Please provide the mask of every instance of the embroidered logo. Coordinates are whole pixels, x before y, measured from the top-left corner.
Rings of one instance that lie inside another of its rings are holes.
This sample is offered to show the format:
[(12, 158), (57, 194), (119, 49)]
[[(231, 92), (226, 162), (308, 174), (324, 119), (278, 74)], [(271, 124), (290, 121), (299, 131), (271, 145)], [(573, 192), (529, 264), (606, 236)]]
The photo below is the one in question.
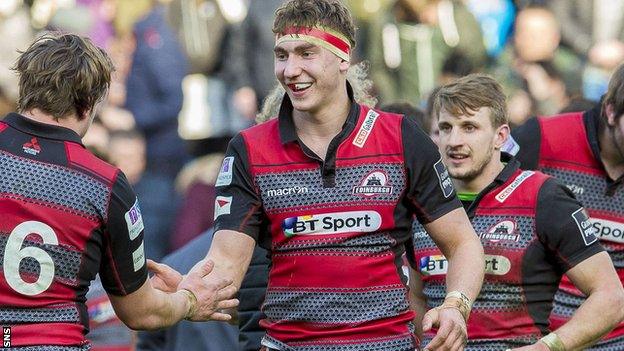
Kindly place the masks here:
[(530, 171), (524, 171), (509, 185), (500, 192), (495, 198), (501, 203), (503, 203), (521, 184), (527, 179), (532, 176), (536, 172)]
[(353, 189), (353, 194), (357, 195), (372, 196), (380, 194), (392, 194), (393, 188), (392, 186), (387, 185), (388, 181), (388, 178), (385, 172), (381, 171), (373, 171), (366, 176), (361, 182), (359, 186), (355, 186)]
[(232, 197), (218, 196), (217, 195), (215, 202), (215, 210), (214, 219), (215, 219), (222, 215), (226, 214), (230, 214), (232, 201)]
[(27, 142), (23, 144), (23, 151), (28, 154), (34, 155), (34, 156), (38, 155), (41, 151), (41, 147), (40, 146), (37, 138), (33, 137), (30, 142)]
[(448, 171), (441, 159), (434, 164), (434, 169), (439, 180), (439, 185), (443, 192), (444, 197), (447, 198), (451, 196), (454, 190), (454, 187)]
[(504, 220), (497, 223), (492, 226), (484, 233), (480, 233), (480, 237), (485, 240), (492, 242), (507, 241), (517, 242), (519, 239), (519, 233), (517, 233), (517, 226), (515, 222), (511, 220)]
[(598, 240), (597, 235), (596, 237), (597, 231), (593, 225), (587, 213), (583, 207), (570, 214), (576, 223), (582, 237), (586, 246), (588, 246)]
[(225, 157), (222, 163), (222, 165), (219, 173), (217, 179), (215, 186), (217, 187), (222, 186), (230, 185), (232, 181), (233, 175), (233, 169), (234, 157), (233, 156), (229, 157)]
[(364, 145), (370, 134), (379, 115), (380, 114), (374, 111), (375, 110), (370, 110), (367, 114), (364, 120), (353, 141), (353, 145), (354, 145), (362, 149)]

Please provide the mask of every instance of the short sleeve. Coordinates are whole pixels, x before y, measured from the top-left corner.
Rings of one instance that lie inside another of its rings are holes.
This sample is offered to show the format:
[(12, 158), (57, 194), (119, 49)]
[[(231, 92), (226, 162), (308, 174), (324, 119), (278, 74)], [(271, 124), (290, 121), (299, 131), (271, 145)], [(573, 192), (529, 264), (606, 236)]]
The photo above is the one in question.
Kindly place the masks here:
[(451, 178), (443, 162), (436, 146), (431, 140), (414, 121), (408, 118), (403, 118), (402, 125), (402, 135), (404, 151), (405, 164), (408, 174), (407, 206), (417, 217), (422, 224), (429, 223), (462, 206), (456, 195)]
[(113, 185), (108, 208), (108, 215), (104, 229), (102, 260), (100, 267), (100, 274), (104, 288), (108, 293), (119, 296), (130, 294), (138, 289), (143, 285), (147, 278), (146, 260), (144, 248), (144, 226), (138, 199), (123, 173), (119, 172)]
[(545, 245), (547, 250), (551, 250), (560, 267), (563, 274), (577, 264), (603, 250), (602, 246), (599, 244), (596, 232), (586, 211), (569, 190), (557, 182), (554, 178), (550, 178), (544, 183), (539, 192), (536, 219), (537, 234)]
[(537, 117), (528, 120), (521, 126), (514, 129), (512, 133), (513, 140), (519, 145), (519, 151), (515, 156), (521, 164), (521, 168), (527, 170), (533, 170), (537, 169), (541, 144), (541, 128)]
[(219, 230), (232, 230), (246, 234), (258, 241), (261, 229), (267, 222), (266, 216), (263, 211), (261, 199), (252, 180), (252, 176), (249, 170), (248, 156), (242, 135), (238, 134), (230, 141), (216, 184), (216, 196), (214, 216), (215, 222), (215, 232)]

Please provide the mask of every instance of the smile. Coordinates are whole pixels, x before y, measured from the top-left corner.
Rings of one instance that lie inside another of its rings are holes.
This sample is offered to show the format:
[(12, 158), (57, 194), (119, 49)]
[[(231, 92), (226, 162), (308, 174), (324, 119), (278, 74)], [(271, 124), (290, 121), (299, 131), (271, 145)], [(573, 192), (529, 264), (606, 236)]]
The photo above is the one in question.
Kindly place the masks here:
[(295, 83), (293, 84), (288, 84), (287, 86), (294, 92), (300, 92), (305, 90), (311, 86), (313, 84), (311, 83)]

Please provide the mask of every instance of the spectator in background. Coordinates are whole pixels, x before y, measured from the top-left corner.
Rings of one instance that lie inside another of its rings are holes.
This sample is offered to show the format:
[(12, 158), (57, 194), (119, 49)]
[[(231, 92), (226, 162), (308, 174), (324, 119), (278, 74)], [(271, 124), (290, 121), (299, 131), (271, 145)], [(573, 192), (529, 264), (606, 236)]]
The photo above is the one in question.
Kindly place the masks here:
[(372, 26), (367, 50), (371, 64), (371, 74), (382, 103), (401, 100), (417, 105), (436, 85), (445, 60), (454, 52), (460, 52), (472, 63), (473, 67), (480, 67), (485, 64), (487, 55), (479, 25), (473, 16), (461, 2), (445, 0), (397, 0), (386, 12), (380, 15)]
[(10, 69), (19, 55), (18, 50), (25, 50), (34, 37), (34, 31), (31, 25), (27, 6), (23, 4), (22, 0), (3, 0), (0, 9), (0, 37), (4, 38), (0, 43), (0, 107), (2, 117), (7, 113), (15, 110), (15, 104), (18, 94), (18, 80), (16, 75)]
[(463, 0), (470, 11), (475, 17), (479, 23), (483, 34), (485, 44), (488, 54), (492, 58), (496, 58), (503, 50), (507, 42), (508, 37), (511, 32), (516, 12), (513, 2), (510, 0)]
[(145, 249), (146, 257), (155, 260), (159, 260), (169, 252), (170, 235), (178, 199), (173, 188), (169, 185), (169, 179), (163, 175), (153, 172), (145, 172), (146, 166), (146, 143), (141, 134), (134, 130), (126, 131), (112, 131), (109, 136), (108, 155), (110, 162), (118, 167), (125, 173), (128, 180), (141, 200), (141, 210), (145, 227), (149, 229), (145, 233)]
[(144, 136), (147, 144), (147, 172), (156, 172), (165, 176), (171, 181), (169, 187), (173, 188), (173, 180), (187, 159), (184, 144), (178, 134), (178, 114), (182, 106), (183, 97), (181, 83), (187, 72), (187, 61), (174, 33), (167, 23), (165, 10), (164, 6), (155, 4), (149, 13), (135, 25), (134, 30), (136, 45), (129, 74), (127, 78), (126, 107), (133, 114), (137, 128)]
[[(624, 169), (624, 63), (617, 68), (610, 81), (608, 90), (601, 103), (586, 111), (547, 117), (539, 117), (528, 120), (524, 125), (514, 131), (514, 137), (520, 146), (518, 157), (524, 169), (536, 169), (558, 178), (561, 182), (567, 186), (584, 205), (588, 212), (601, 243), (610, 255), (620, 279), (624, 279)], [(576, 287), (565, 275), (555, 297), (551, 323), (555, 329), (570, 319), (572, 315), (587, 300), (583, 285)], [(591, 349), (604, 351), (624, 349), (624, 323), (620, 323), (616, 329)]]
[(551, 114), (556, 113), (566, 106), (570, 95), (579, 95), (581, 90), (581, 77), (582, 63), (576, 55), (565, 48), (559, 47), (560, 39), (559, 25), (552, 12), (544, 7), (530, 6), (518, 12), (513, 40), (507, 47), (491, 70), (506, 90), (506, 94), (510, 97), (508, 103), (510, 124), (519, 125), (531, 115), (538, 114)]
[(588, 59), (588, 65), (583, 73), (583, 93), (586, 98), (596, 101), (606, 92), (610, 74), (620, 62), (624, 61), (624, 0), (597, 0), (593, 1), (581, 0), (551, 0), (550, 7), (561, 24), (562, 40), (563, 44), (571, 48), (579, 55)]
[[(169, 328), (156, 331), (138, 333), (138, 339), (136, 351), (185, 351), (189, 350), (214, 351), (237, 350), (237, 327), (223, 322), (211, 321), (204, 323), (195, 323), (187, 321), (182, 321)], [(165, 257), (162, 264), (157, 264), (154, 270), (156, 274), (167, 269), (167, 265), (178, 271), (187, 272), (199, 261), (205, 256), (205, 248), (211, 245), (213, 235), (212, 228), (199, 236), (185, 246)]]
[(381, 110), (388, 112), (406, 115), (407, 118), (414, 120), (420, 128), (427, 133), (429, 133), (429, 127), (426, 123), (425, 114), (422, 110), (411, 104), (406, 102), (397, 102), (395, 103), (387, 104), (380, 107)]
[[(282, 4), (283, 0), (250, 1), (246, 18), (241, 24), (234, 27), (231, 44), (231, 52), (227, 61), (228, 78), (232, 80), (235, 91), (232, 97), (234, 106), (242, 116), (246, 118), (247, 126), (251, 125), (261, 103), (277, 82), (273, 73), (269, 68), (273, 65), (274, 34), (271, 32), (273, 15), (276, 9)], [(233, 130), (234, 134), (239, 130)]]
[(130, 351), (134, 350), (135, 337), (134, 332), (125, 325), (121, 321), (115, 314), (113, 307), (103, 286), (99, 275), (92, 281), (86, 296), (87, 302), (86, 302), (89, 319), (89, 336), (92, 346), (91, 351)]

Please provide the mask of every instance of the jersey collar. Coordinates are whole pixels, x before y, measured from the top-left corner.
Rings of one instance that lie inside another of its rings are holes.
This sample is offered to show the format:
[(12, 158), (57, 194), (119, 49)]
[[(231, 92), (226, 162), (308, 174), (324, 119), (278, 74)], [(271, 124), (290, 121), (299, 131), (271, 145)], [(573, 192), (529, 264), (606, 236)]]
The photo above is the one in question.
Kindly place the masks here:
[(81, 137), (71, 129), (35, 121), (17, 113), (10, 113), (2, 120), (12, 127), (25, 133), (47, 139), (52, 139), (62, 141), (70, 141), (82, 145)]
[[(278, 115), (280, 138), (282, 144), (299, 141), (293, 119), (292, 115), (293, 107), (291, 100), (285, 92)], [(353, 90), (349, 82), (347, 80), (347, 91), (351, 106), (347, 118), (340, 134), (346, 137), (352, 131), (350, 130), (345, 133), (346, 129), (353, 129), (357, 123), (359, 112), (358, 106), (354, 99), (354, 95)]]

